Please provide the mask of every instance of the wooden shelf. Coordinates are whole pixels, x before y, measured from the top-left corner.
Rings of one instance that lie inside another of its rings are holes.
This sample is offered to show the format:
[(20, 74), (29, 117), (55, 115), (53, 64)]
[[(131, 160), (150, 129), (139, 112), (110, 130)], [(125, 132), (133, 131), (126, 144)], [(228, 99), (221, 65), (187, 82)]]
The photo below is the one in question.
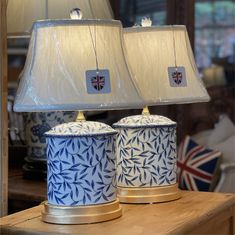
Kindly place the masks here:
[(7, 53), (8, 51), (8, 55), (25, 55), (26, 57), (28, 49), (26, 48), (8, 48)]
[(47, 198), (47, 186), (46, 182), (43, 181), (29, 180), (23, 178), (23, 172), (21, 168), (11, 168), (9, 172), (9, 183), (8, 181), (9, 188), (8, 192), (9, 208), (9, 214), (29, 208), (38, 205)]

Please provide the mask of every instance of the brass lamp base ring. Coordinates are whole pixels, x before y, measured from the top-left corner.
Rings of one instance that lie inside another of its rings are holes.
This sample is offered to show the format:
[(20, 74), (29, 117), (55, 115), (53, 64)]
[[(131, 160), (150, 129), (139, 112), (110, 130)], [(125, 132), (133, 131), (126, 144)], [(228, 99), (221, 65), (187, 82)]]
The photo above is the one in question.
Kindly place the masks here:
[(60, 206), (52, 205), (47, 202), (45, 202), (44, 207), (44, 211), (42, 211), (42, 220), (45, 222), (57, 224), (79, 224), (94, 223), (106, 221), (114, 219), (120, 217), (122, 214), (122, 210), (118, 200), (115, 200), (115, 201), (108, 203), (96, 205), (82, 206)]
[(148, 203), (163, 202), (175, 200), (180, 198), (181, 197), (181, 193), (179, 189), (178, 188), (178, 184), (173, 184), (173, 185), (154, 187), (125, 187), (118, 187), (118, 195), (120, 202), (125, 203)]

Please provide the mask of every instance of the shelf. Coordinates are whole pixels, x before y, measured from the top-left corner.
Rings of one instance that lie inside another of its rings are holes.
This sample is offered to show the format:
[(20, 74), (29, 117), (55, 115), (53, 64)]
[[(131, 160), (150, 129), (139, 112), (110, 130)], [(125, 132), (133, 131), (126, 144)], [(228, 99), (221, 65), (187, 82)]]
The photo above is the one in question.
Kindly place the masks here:
[(19, 211), (38, 205), (43, 201), (45, 201), (47, 197), (47, 186), (46, 182), (42, 181), (28, 180), (23, 178), (23, 172), (21, 168), (10, 168), (9, 173), (9, 183), (8, 181), (9, 187), (8, 193), (9, 207), (9, 213), (13, 213)]

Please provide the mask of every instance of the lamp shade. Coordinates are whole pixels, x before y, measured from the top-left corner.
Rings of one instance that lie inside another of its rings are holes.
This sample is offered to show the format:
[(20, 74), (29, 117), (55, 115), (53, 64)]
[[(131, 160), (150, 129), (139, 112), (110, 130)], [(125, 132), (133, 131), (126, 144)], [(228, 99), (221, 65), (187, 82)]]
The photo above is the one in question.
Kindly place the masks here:
[(33, 23), (38, 20), (51, 19), (60, 19), (69, 18), (69, 14), (71, 9), (76, 8), (80, 8), (83, 14), (83, 18), (94, 19), (112, 19), (113, 16), (109, 0), (8, 0), (7, 9), (7, 26), (8, 34), (13, 35), (24, 35), (29, 34)]
[[(46, 21), (39, 21), (34, 24), (25, 66), (21, 76), (20, 82), (15, 101), (14, 110), (20, 112), (64, 110), (97, 110), (120, 109), (138, 107), (143, 107), (143, 101), (130, 75), (124, 55), (123, 46), (122, 28), (120, 21), (108, 20), (48, 20)], [(96, 79), (97, 64), (101, 75)], [(91, 72), (91, 80), (89, 78)]]
[(150, 105), (158, 105), (171, 104), (188, 103), (208, 101), (209, 97), (207, 92), (199, 76), (196, 66), (185, 26), (165, 26), (161, 27), (153, 26), (151, 27), (140, 27), (126, 28), (124, 31), (124, 39), (127, 53), (126, 56), (134, 76), (134, 78), (140, 89), (145, 101)]

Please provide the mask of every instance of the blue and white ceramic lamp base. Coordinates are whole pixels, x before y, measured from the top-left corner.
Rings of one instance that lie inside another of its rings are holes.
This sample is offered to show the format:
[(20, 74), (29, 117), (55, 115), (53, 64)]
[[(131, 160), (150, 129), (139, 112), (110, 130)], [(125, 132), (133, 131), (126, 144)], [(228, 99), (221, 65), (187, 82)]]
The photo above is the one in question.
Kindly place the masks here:
[(165, 117), (154, 115), (138, 115), (125, 118), (114, 124), (114, 127), (118, 132), (116, 143), (117, 151), (117, 177), (118, 195), (120, 202), (129, 203), (149, 203), (169, 201), (180, 198), (180, 193), (177, 182), (176, 165), (177, 161), (176, 144), (176, 123)]
[(44, 211), (42, 215), (43, 220), (50, 223), (69, 224), (92, 223), (113, 219), (121, 216), (121, 208), (117, 199), (116, 178), (116, 171), (115, 167), (116, 163), (115, 145), (116, 131), (110, 127), (101, 123), (84, 121), (86, 122), (73, 122), (57, 126), (50, 131), (46, 133), (47, 147), (47, 159), (48, 172), (47, 177), (48, 197), (48, 201), (45, 205)]

